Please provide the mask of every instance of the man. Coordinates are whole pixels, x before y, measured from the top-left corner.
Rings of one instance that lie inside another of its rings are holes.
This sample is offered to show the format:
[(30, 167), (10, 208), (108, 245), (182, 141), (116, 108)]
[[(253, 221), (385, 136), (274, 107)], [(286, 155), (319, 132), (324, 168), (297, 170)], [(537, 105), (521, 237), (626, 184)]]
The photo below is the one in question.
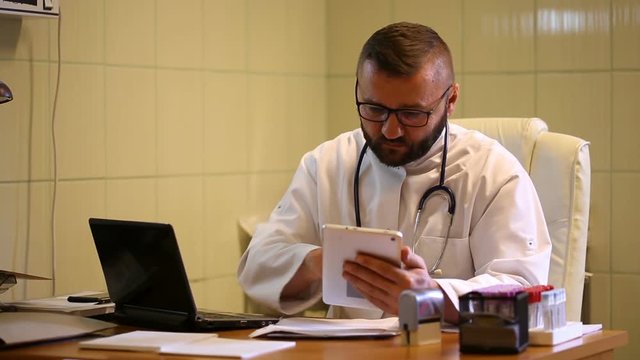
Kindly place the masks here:
[(360, 119), (360, 129), (345, 133), (320, 145), (303, 157), (289, 188), (267, 222), (259, 226), (239, 265), (238, 273), (240, 284), (250, 297), (282, 313), (293, 314), (311, 306), (321, 297), (322, 265), (321, 226), (329, 223), (399, 230), (403, 233), (402, 268), (397, 268), (380, 259), (362, 254), (344, 264), (343, 277), (381, 310), (377, 311), (332, 306), (328, 315), (335, 317), (377, 318), (398, 313), (398, 297), (402, 290), (440, 287), (445, 295), (445, 320), (457, 322), (458, 296), (476, 288), (502, 283), (530, 285), (547, 283), (551, 244), (540, 204), (532, 182), (517, 160), (499, 144), (483, 135), (448, 123), (458, 98), (459, 86), (455, 81), (451, 55), (447, 45), (432, 29), (419, 24), (395, 23), (376, 31), (364, 45), (357, 65), (355, 99)]

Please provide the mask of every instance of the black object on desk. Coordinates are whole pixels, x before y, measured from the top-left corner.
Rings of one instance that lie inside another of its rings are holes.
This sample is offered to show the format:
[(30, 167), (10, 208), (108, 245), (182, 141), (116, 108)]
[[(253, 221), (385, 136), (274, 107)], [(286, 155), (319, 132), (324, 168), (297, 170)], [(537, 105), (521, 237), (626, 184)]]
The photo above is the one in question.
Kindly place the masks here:
[(460, 350), (464, 353), (518, 353), (527, 348), (529, 342), (528, 323), (528, 293), (523, 291), (517, 291), (513, 294), (493, 295), (482, 294), (476, 290), (459, 297), (460, 303)]
[(71, 295), (73, 296), (68, 296), (67, 301), (77, 303), (88, 303), (103, 304), (111, 302), (110, 298), (108, 295), (104, 296), (100, 295), (92, 296), (75, 296)]

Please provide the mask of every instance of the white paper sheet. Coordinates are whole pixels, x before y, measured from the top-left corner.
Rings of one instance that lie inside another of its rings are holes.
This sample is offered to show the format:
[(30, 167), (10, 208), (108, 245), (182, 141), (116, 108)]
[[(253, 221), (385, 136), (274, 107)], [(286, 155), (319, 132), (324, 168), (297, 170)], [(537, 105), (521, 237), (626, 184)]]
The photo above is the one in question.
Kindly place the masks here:
[(254, 340), (246, 340), (219, 338), (214, 337), (188, 343), (165, 347), (162, 348), (162, 354), (192, 355), (245, 358), (249, 358), (271, 352), (294, 347), (296, 343), (292, 341)]
[(12, 345), (40, 341), (67, 338), (86, 334), (117, 326), (114, 324), (98, 320), (79, 316), (55, 313), (31, 312), (0, 312), (0, 338), (6, 345)]
[(256, 330), (250, 334), (250, 337), (269, 336), (279, 336), (288, 335), (300, 337), (316, 337), (320, 338), (333, 337), (381, 337), (399, 335), (398, 317), (371, 320), (367, 319), (337, 319), (315, 318), (291, 317), (293, 318), (285, 318), (274, 324)]
[(217, 334), (211, 333), (183, 333), (152, 331), (135, 331), (107, 337), (79, 342), (79, 347), (85, 349), (118, 350), (153, 352), (164, 354), (176, 354), (181, 355), (247, 358), (296, 346), (294, 341), (285, 341), (246, 340), (236, 339), (219, 338)]
[[(115, 305), (112, 303), (99, 304), (85, 303), (75, 303), (67, 301), (67, 295), (57, 297), (34, 299), (30, 299), (5, 303), (5, 305), (15, 306), (20, 311), (37, 311), (56, 312), (72, 314), (84, 316), (91, 316), (112, 313)], [(84, 296), (88, 296), (97, 294), (102, 292), (94, 291), (86, 291), (73, 294), (71, 295)]]
[(106, 337), (83, 341), (79, 343), (79, 348), (92, 349), (119, 350), (156, 352), (162, 352), (165, 347), (211, 338), (217, 337), (217, 334), (203, 333), (186, 333), (172, 332), (150, 331), (133, 331), (126, 333)]

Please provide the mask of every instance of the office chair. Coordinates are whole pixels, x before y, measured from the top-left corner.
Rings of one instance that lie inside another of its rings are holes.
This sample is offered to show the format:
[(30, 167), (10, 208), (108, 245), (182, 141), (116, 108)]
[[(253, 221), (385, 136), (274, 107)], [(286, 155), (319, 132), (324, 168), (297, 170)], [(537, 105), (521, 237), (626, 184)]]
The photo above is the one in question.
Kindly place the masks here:
[(552, 242), (552, 252), (548, 283), (558, 288), (565, 288), (567, 295), (567, 320), (580, 321), (585, 281), (585, 270), (590, 199), (590, 165), (589, 142), (573, 136), (548, 131), (546, 123), (538, 118), (462, 118), (449, 120), (468, 129), (477, 130), (499, 142), (517, 158), (530, 175), (540, 199)]

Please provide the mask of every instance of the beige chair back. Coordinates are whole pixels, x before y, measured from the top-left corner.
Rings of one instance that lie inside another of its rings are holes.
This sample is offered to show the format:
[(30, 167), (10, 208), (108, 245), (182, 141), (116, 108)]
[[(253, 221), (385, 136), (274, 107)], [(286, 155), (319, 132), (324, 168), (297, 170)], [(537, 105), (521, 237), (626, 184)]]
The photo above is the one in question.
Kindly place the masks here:
[(589, 148), (589, 142), (573, 136), (548, 131), (546, 123), (538, 118), (462, 118), (449, 120), (468, 129), (477, 130), (498, 141), (517, 158), (529, 173), (535, 186), (542, 205), (553, 246), (548, 283), (558, 288), (565, 288), (567, 293), (567, 320), (580, 321), (584, 285), (590, 198), (590, 180), (591, 174)]

